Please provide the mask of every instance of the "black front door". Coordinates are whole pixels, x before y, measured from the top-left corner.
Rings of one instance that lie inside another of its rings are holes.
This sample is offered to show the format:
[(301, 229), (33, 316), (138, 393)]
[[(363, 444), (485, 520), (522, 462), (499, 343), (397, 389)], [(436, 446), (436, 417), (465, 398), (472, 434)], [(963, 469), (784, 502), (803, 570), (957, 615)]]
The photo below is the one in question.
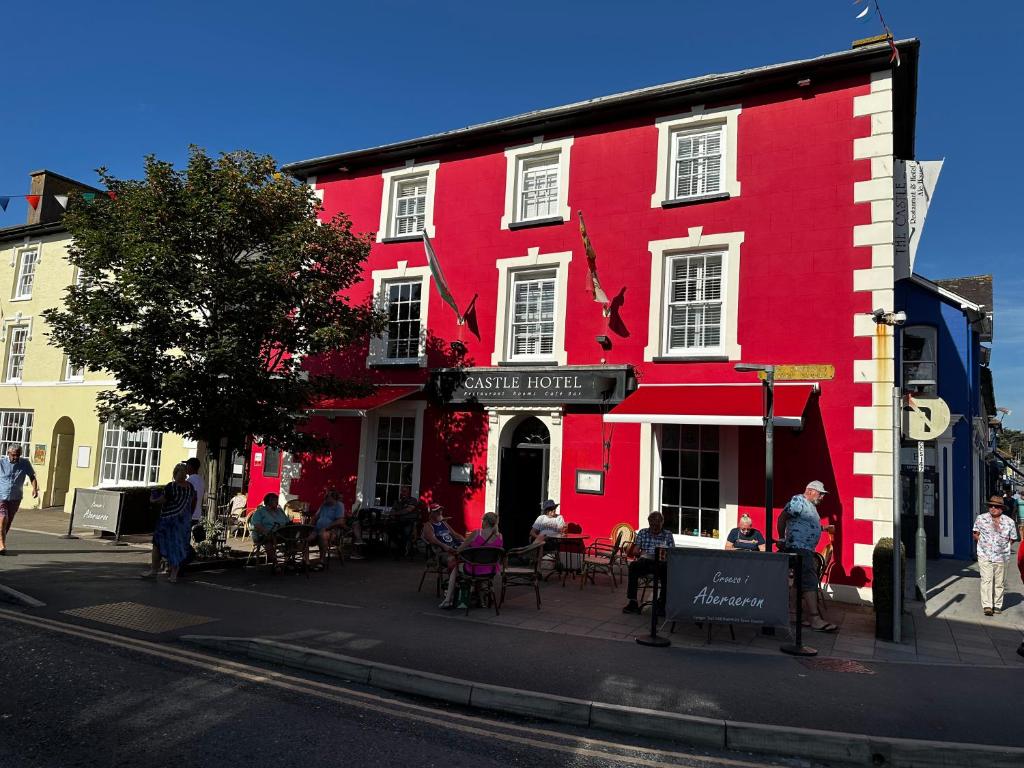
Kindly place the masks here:
[(529, 543), (529, 532), (533, 523), (539, 515), (546, 487), (545, 478), (547, 448), (514, 446), (502, 449), (499, 480), (500, 489), (498, 510), (500, 531), (506, 548), (521, 546)]

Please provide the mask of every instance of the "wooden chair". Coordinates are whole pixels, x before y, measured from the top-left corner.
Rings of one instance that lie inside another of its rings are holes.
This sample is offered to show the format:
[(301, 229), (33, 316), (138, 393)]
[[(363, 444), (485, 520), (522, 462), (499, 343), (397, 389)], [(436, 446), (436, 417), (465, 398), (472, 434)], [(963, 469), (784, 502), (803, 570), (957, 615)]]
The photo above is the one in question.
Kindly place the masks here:
[[(467, 586), (471, 595), (474, 591), (480, 596), (481, 604), (485, 604), (485, 599), (489, 598), (497, 616), (499, 614), (499, 603), (498, 596), (493, 594), (494, 573), (480, 574), (468, 573), (466, 566), (475, 567), (492, 566), (496, 571), (505, 556), (505, 551), (499, 547), (482, 546), (469, 548), (458, 553), (458, 565), (456, 571), (456, 594), (463, 586)], [(466, 616), (470, 608), (470, 601), (466, 600)]]
[(834, 548), (831, 535), (829, 541), (822, 552), (815, 552), (815, 556), (818, 578), (818, 584), (819, 612), (824, 618), (826, 595), (824, 586), (828, 581), (830, 577), (830, 572), (834, 563)]
[(507, 589), (511, 587), (532, 587), (535, 593), (537, 610), (541, 608), (540, 580), (540, 565), (544, 547), (543, 541), (526, 546), (508, 550), (505, 555), (502, 568), (502, 586), (499, 604), (503, 606)]
[(447, 566), (447, 561), (441, 549), (428, 543), (426, 564), (422, 574), (417, 591), (421, 591), (424, 583), (428, 575), (435, 575), (436, 585), (436, 595), (439, 599), (442, 594), (442, 584), (449, 578), (449, 572)]
[(595, 574), (600, 573), (606, 573), (611, 579), (613, 592), (617, 585), (614, 571), (621, 547), (622, 533), (620, 532), (614, 541), (610, 549), (596, 542), (589, 546), (583, 560), (580, 587), (581, 591), (588, 579), (595, 584)]

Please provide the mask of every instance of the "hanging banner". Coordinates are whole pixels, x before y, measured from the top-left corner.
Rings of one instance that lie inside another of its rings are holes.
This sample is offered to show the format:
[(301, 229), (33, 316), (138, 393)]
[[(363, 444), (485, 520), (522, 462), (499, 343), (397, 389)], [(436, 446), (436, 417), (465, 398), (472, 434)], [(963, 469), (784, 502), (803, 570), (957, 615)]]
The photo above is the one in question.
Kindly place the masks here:
[(894, 160), (894, 230), (895, 252), (895, 276), (897, 280), (909, 277), (913, 271), (917, 249), (927, 213), (944, 161)]

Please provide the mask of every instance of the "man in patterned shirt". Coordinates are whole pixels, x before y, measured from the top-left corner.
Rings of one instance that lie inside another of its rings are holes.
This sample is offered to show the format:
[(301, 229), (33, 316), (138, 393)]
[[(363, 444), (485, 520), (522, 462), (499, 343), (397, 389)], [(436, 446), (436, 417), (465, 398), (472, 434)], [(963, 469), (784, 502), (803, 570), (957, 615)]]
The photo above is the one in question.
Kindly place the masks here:
[(657, 559), (657, 547), (671, 548), (675, 546), (672, 533), (664, 529), (664, 516), (659, 512), (655, 511), (648, 516), (649, 528), (638, 531), (634, 541), (627, 552), (627, 556), (637, 558), (628, 566), (627, 605), (622, 609), (623, 613), (638, 614), (642, 611), (636, 600), (639, 577), (657, 572), (662, 586), (657, 608), (659, 614), (664, 614), (666, 594), (665, 587), (666, 563)]
[(977, 544), (977, 556), (981, 580), (981, 599), (984, 615), (989, 616), (1002, 613), (1006, 564), (1012, 557), (1011, 543), (1018, 539), (1016, 523), (1002, 514), (1006, 508), (1001, 495), (992, 495), (989, 500), (987, 513), (980, 514), (975, 520), (972, 537)]

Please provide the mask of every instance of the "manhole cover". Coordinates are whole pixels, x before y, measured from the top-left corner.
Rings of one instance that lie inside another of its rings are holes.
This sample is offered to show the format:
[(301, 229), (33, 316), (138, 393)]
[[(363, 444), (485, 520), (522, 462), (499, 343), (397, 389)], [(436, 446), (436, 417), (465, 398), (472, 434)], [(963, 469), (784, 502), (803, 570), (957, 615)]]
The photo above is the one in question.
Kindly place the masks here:
[(823, 658), (821, 659), (803, 659), (799, 661), (806, 667), (815, 670), (830, 672), (851, 673), (860, 674), (875, 675), (874, 671), (862, 664), (852, 660), (829, 658)]
[(121, 602), (67, 610), (63, 613), (94, 621), (152, 634), (156, 634), (214, 621), (214, 618), (190, 614), (146, 605), (133, 602)]

